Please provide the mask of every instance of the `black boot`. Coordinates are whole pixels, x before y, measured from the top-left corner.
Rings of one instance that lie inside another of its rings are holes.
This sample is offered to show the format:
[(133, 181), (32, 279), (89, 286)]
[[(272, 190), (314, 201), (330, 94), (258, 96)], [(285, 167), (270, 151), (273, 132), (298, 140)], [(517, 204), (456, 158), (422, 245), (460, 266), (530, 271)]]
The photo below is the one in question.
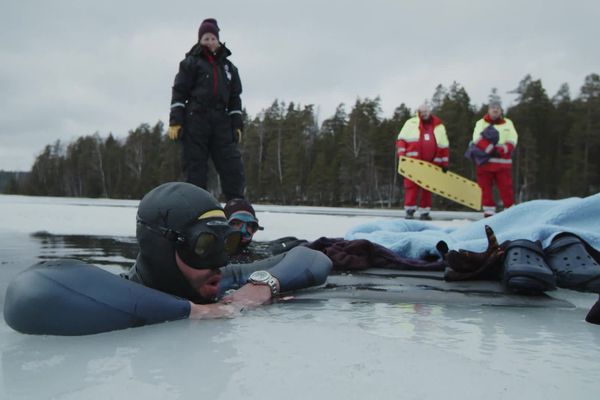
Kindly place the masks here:
[(406, 215), (405, 216), (406, 219), (414, 219), (415, 210), (413, 209), (409, 209), (405, 211)]
[(420, 220), (422, 220), (431, 221), (432, 219), (428, 212), (426, 213), (421, 213), (420, 216)]

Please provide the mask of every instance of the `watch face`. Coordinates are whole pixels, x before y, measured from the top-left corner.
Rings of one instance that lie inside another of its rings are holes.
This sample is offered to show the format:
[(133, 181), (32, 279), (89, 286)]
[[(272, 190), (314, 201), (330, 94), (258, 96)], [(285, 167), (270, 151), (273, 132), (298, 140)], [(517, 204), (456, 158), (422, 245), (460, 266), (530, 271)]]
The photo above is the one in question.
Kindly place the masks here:
[(262, 282), (266, 282), (270, 277), (270, 274), (266, 271), (256, 271), (252, 273), (249, 278), (254, 281)]

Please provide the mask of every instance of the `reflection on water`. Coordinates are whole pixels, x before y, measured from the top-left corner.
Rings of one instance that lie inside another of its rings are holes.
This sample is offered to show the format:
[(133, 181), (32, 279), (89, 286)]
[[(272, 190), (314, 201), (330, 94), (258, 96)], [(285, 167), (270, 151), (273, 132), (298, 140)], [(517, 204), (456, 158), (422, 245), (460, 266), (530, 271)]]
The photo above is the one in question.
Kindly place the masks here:
[(130, 398), (147, 400), (207, 398), (227, 383), (232, 368), (222, 362), (235, 354), (228, 341), (221, 341), (215, 346), (212, 337), (222, 337), (221, 331), (228, 330), (230, 322), (226, 320), (203, 325), (181, 321), (97, 335), (78, 337), (46, 337), (21, 335), (13, 338), (12, 343), (1, 353), (3, 377), (0, 381), (0, 399), (83, 399)]
[(75, 235), (56, 235), (43, 232), (38, 232), (30, 235), (41, 243), (39, 258), (41, 261), (62, 258), (73, 258), (101, 266), (117, 266), (127, 269), (134, 263), (139, 249), (135, 237), (117, 237), (97, 236)]
[[(569, 385), (586, 382), (587, 390), (593, 388), (600, 389), (600, 383), (597, 379), (600, 374), (600, 329), (584, 321), (585, 309), (534, 308), (528, 307), (490, 307), (450, 305), (360, 303), (350, 303), (339, 300), (324, 302), (320, 307), (315, 304), (291, 304), (290, 307), (299, 308), (293, 313), (280, 309), (278, 317), (285, 320), (316, 319), (323, 329), (337, 329), (340, 333), (340, 340), (355, 344), (347, 333), (352, 325), (370, 335), (380, 339), (383, 347), (394, 346), (410, 348), (427, 348), (437, 354), (436, 358), (456, 357), (460, 360), (456, 366), (461, 369), (460, 363), (476, 364), (479, 369), (495, 371), (503, 375), (526, 380), (534, 378), (536, 382), (554, 386), (559, 382)], [(583, 294), (573, 292), (572, 296), (577, 297)], [(577, 388), (572, 388), (573, 393), (577, 393)], [(549, 397), (561, 398), (555, 394)], [(427, 364), (435, 363), (434, 359)]]
[[(68, 399), (126, 398), (133, 392), (136, 398), (152, 399), (229, 398), (260, 399), (280, 398), (283, 392), (286, 399), (327, 398), (363, 399), (368, 398), (430, 398), (493, 399), (516, 398), (541, 399), (594, 398), (600, 386), (597, 381), (600, 371), (600, 332), (593, 326), (580, 322), (572, 310), (511, 307), (507, 308), (367, 303), (338, 300), (281, 303), (251, 311), (241, 318), (216, 321), (182, 321), (83, 337), (40, 337), (3, 333), (2, 375), (0, 398), (23, 399), (51, 398)], [(256, 386), (267, 378), (269, 385)]]

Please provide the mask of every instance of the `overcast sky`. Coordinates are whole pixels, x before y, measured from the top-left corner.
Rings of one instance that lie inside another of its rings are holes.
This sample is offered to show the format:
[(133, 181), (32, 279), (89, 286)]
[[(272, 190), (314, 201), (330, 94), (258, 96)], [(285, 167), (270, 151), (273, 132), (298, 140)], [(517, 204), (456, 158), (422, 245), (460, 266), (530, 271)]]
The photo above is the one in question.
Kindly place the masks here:
[(497, 87), (507, 106), (512, 98), (507, 94), (527, 73), (542, 80), (551, 97), (565, 81), (571, 86), (571, 94), (576, 97), (586, 75), (600, 72), (600, 53), (597, 42), (600, 32), (600, 7), (597, 1), (415, 1), (369, 0), (365, 2), (300, 0), (296, 1), (160, 1), (17, 0), (3, 2), (0, 18), (0, 170), (29, 170), (33, 161), (45, 145), (59, 139), (66, 141), (98, 131), (104, 137), (110, 132), (121, 138), (142, 122), (168, 121), (171, 87), (178, 63), (196, 40), (199, 23), (206, 17), (216, 17), (221, 28), (221, 38), (233, 52), (231, 60), (238, 66), (244, 87), (243, 102), (251, 116), (270, 105), (275, 98), (319, 106), (321, 121), (330, 116), (340, 102), (348, 104), (348, 110), (358, 97), (381, 97), (384, 116), (389, 116), (402, 101), (412, 108), (431, 96), (438, 82), (448, 87), (455, 80), (463, 85), (476, 105), (485, 102), (492, 87)]

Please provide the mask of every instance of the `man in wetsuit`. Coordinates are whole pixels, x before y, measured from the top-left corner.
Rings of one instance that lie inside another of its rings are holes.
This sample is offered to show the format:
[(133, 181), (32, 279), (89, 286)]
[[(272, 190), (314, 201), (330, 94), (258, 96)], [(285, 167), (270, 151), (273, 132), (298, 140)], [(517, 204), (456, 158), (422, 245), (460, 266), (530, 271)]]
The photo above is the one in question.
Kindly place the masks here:
[(82, 261), (71, 259), (58, 259), (34, 265), (16, 276), (7, 289), (4, 304), (4, 317), (8, 325), (20, 332), (31, 334), (74, 335), (92, 334), (182, 319), (222, 318), (235, 315), (243, 308), (257, 306), (277, 298), (279, 294), (322, 284), (326, 281), (333, 263), (325, 254), (305, 247), (299, 247), (283, 254), (245, 265), (228, 264), (228, 257), (239, 245), (241, 234), (230, 227), (219, 203), (206, 191), (190, 183), (172, 182), (158, 186), (143, 197), (138, 207), (136, 236), (138, 241), (139, 251), (136, 261), (128, 273), (119, 276)]
[(227, 316), (241, 307), (255, 306), (268, 302), (280, 293), (299, 289), (324, 283), (331, 268), (331, 261), (323, 253), (303, 247), (259, 262), (242, 265), (228, 263), (228, 256), (235, 252), (241, 242), (241, 233), (230, 227), (219, 203), (206, 191), (191, 184), (180, 182), (172, 182), (161, 185), (150, 192), (141, 200), (138, 210), (136, 235), (140, 249), (136, 262), (126, 277), (131, 280), (152, 288), (189, 300), (192, 304), (189, 318), (217, 318)]

